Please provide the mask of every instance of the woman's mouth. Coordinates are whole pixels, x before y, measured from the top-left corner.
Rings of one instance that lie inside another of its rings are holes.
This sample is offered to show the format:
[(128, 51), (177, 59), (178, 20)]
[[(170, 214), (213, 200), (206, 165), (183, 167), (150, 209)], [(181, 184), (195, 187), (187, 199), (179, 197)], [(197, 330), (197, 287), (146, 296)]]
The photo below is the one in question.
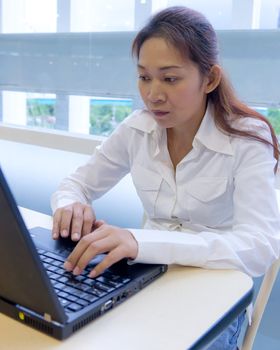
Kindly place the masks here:
[(170, 112), (158, 110), (152, 110), (152, 112), (156, 117), (160, 118), (165, 116)]

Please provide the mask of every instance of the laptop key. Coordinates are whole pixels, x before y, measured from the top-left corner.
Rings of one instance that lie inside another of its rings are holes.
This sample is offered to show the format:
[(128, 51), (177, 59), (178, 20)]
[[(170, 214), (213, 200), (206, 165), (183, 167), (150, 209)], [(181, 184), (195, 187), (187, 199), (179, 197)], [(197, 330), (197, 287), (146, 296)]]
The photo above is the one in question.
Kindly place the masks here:
[(93, 294), (99, 297), (102, 297), (107, 294), (106, 292), (93, 287), (89, 289), (88, 288), (87, 293)]
[(84, 307), (90, 304), (90, 302), (84, 299), (79, 298), (79, 299), (76, 300), (76, 303)]
[(71, 304), (71, 302), (65, 299), (61, 298), (59, 298), (59, 300), (62, 306), (65, 307), (66, 307)]
[(44, 263), (47, 263), (51, 264), (53, 261), (53, 259), (43, 256), (43, 259), (42, 259)]
[[(55, 271), (56, 273), (62, 275), (63, 275), (68, 273), (64, 270), (66, 269), (61, 268), (57, 268)], [(69, 275), (70, 277), (70, 274)]]
[(50, 264), (43, 261), (42, 261), (44, 266), (46, 269), (50, 267), (51, 265)]
[(103, 276), (100, 276), (95, 279), (98, 281), (104, 283), (107, 285), (108, 285), (114, 288), (117, 288), (123, 285), (121, 284), (123, 283), (119, 282), (113, 281)]
[(81, 310), (83, 308), (80, 304), (72, 303), (68, 305), (67, 308), (69, 310), (75, 312)]
[(77, 290), (74, 288), (66, 285), (64, 289), (64, 291), (70, 294), (72, 294)]
[(52, 280), (50, 281), (54, 281), (53, 284), (56, 289), (63, 290), (65, 286), (63, 283)]
[(90, 278), (86, 278), (83, 282), (83, 283), (88, 285), (91, 286), (95, 284), (95, 280)]
[(57, 295), (62, 298), (67, 298), (68, 294), (68, 293), (58, 290)]
[(79, 297), (69, 294), (65, 297), (65, 298), (70, 301), (73, 302), (75, 302), (78, 298)]
[(108, 293), (112, 292), (115, 288), (113, 288), (105, 284), (100, 282), (96, 282), (95, 285), (95, 287)]
[(68, 277), (64, 276), (57, 275), (59, 276), (58, 281), (62, 283), (65, 283), (69, 280)]
[(79, 290), (75, 288), (72, 288), (72, 290), (71, 294), (77, 297), (79, 297), (85, 292), (83, 290)]
[(61, 261), (55, 260), (52, 262), (52, 266), (53, 265), (57, 267), (62, 267), (63, 265), (63, 263)]
[(83, 282), (85, 279), (85, 277), (81, 275), (77, 275), (79, 276), (75, 276), (74, 279), (80, 282)]
[(71, 278), (66, 281), (66, 285), (80, 289), (79, 288), (80, 282), (74, 279), (75, 278)]
[(85, 284), (81, 284), (78, 288), (79, 290), (86, 291), (90, 289), (90, 286), (89, 286)]
[(49, 278), (53, 280), (58, 281), (58, 278), (61, 276), (57, 274), (52, 272), (48, 272)]
[(54, 254), (51, 252), (47, 252), (43, 255), (53, 259), (60, 261), (64, 263), (65, 259), (62, 257), (58, 255)]
[(57, 268), (56, 266), (52, 266), (52, 265), (48, 267), (47, 266), (47, 270), (52, 272), (56, 272)]
[(99, 299), (100, 298), (92, 294), (85, 293), (81, 295), (81, 298), (89, 302), (90, 303), (91, 303)]

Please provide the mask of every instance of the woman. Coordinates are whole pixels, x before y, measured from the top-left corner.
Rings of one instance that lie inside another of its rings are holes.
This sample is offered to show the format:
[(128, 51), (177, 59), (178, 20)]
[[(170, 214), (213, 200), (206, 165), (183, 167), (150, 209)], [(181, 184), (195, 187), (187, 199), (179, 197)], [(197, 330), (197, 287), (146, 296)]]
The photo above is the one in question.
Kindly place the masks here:
[[(137, 35), (132, 46), (133, 53), (136, 57), (139, 75), (139, 90), (146, 108), (133, 112), (96, 151), (87, 164), (63, 181), (59, 189), (52, 197), (52, 206), (54, 213), (53, 238), (71, 235), (72, 239), (80, 241), (65, 263), (65, 269), (78, 275), (96, 254), (108, 252), (103, 261), (92, 270), (90, 276), (95, 277), (115, 262), (125, 257), (132, 259), (136, 262), (176, 264), (213, 268), (239, 269), (253, 276), (262, 275), (279, 255), (279, 234), (280, 222), (274, 187), (275, 175), (279, 154), (277, 139), (271, 126), (266, 119), (240, 102), (234, 95), (218, 62), (217, 38), (211, 25), (201, 14), (184, 7), (172, 7), (164, 10), (155, 15)], [(111, 226), (96, 219), (90, 201), (101, 196), (129, 172), (143, 205), (147, 219), (144, 229), (127, 229)], [(230, 328), (212, 345), (211, 349), (235, 349), (243, 315), (242, 314)]]

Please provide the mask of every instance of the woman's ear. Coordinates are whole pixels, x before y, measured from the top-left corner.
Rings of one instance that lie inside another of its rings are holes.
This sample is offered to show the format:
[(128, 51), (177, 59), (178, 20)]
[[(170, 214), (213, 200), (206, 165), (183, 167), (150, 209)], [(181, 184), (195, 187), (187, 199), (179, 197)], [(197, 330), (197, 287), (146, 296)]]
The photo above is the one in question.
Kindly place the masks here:
[(205, 93), (207, 94), (211, 92), (219, 85), (221, 78), (222, 70), (221, 72), (221, 67), (218, 65), (213, 65), (208, 76), (207, 83), (205, 87)]

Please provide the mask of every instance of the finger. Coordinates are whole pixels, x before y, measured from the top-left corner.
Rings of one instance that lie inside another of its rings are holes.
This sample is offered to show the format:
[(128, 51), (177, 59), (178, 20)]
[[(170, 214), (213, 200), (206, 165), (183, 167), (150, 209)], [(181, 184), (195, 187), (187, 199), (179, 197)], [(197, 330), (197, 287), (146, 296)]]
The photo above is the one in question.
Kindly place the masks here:
[(68, 272), (73, 271), (78, 261), (86, 249), (87, 249), (89, 242), (86, 241), (90, 239), (90, 236), (86, 236), (86, 239), (83, 239), (79, 241), (79, 242), (71, 253), (67, 258), (64, 264), (64, 267)]
[(101, 274), (102, 273), (108, 268), (125, 257), (124, 251), (123, 251), (122, 247), (118, 246), (117, 247), (109, 252), (102, 261), (102, 262), (95, 266), (95, 268), (90, 272), (89, 276), (90, 278), (94, 278)]
[(61, 209), (57, 209), (54, 214), (53, 216), (53, 220), (52, 235), (53, 239), (58, 239), (60, 230), (61, 213)]
[(62, 237), (68, 237), (69, 235), (71, 223), (73, 212), (73, 208), (70, 204), (69, 206), (62, 208), (61, 221), (60, 229), (60, 233)]
[(73, 241), (77, 241), (80, 239), (81, 235), (82, 228), (83, 224), (83, 207), (80, 203), (76, 203), (73, 207), (72, 221), (71, 226), (71, 238)]
[[(108, 247), (109, 243), (107, 238), (105, 238), (97, 241), (93, 241), (88, 245), (86, 249), (85, 248), (84, 250), (85, 246), (75, 255), (69, 259), (67, 259), (71, 264), (72, 262), (73, 270), (73, 274), (75, 275), (79, 275), (84, 269), (88, 264), (96, 255), (101, 254), (109, 250), (112, 247)], [(82, 251), (83, 248), (83, 253)]]
[(94, 228), (95, 230), (99, 228), (103, 225), (107, 223), (103, 220), (96, 220), (94, 223)]
[(96, 219), (95, 215), (91, 206), (86, 206), (84, 209), (83, 218), (84, 222), (83, 220), (82, 234), (83, 236), (89, 234), (92, 230), (93, 225)]

